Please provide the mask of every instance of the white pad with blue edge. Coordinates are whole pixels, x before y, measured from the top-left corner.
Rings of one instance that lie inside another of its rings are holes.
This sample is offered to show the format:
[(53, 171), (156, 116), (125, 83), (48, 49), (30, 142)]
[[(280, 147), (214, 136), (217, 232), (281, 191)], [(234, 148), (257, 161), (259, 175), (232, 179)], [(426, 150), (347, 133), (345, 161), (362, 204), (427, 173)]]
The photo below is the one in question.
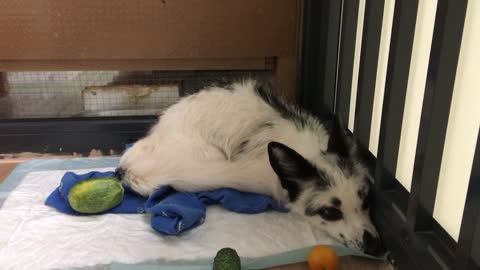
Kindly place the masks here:
[[(3, 269), (59, 269), (92, 267), (117, 263), (124, 264), (188, 262), (211, 260), (219, 249), (228, 246), (236, 249), (242, 258), (260, 258), (318, 244), (333, 244), (332, 240), (322, 234), (314, 233), (310, 225), (291, 213), (270, 212), (252, 215), (235, 214), (214, 206), (208, 207), (206, 220), (203, 225), (180, 236), (163, 236), (150, 229), (149, 215), (133, 214), (111, 214), (83, 217), (65, 215), (44, 204), (45, 199), (58, 184), (66, 170), (52, 170), (28, 173), (8, 195), (0, 211), (0, 264)], [(110, 168), (92, 168), (80, 170), (68, 170), (80, 173), (85, 173), (93, 170), (106, 171), (114, 169)]]

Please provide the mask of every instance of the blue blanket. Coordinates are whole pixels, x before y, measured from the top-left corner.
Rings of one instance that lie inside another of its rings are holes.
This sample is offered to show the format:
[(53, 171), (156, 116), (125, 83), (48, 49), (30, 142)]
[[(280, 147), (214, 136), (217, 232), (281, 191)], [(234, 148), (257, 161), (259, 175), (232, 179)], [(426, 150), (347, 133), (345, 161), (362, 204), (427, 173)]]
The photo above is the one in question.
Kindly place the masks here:
[[(160, 188), (147, 198), (139, 195), (134, 192), (130, 188), (125, 186), (125, 192), (123, 201), (117, 206), (104, 213), (121, 214), (148, 213), (152, 215), (151, 220), (151, 225), (153, 229), (163, 234), (172, 235), (176, 235), (196, 227), (204, 222), (206, 213), (206, 206), (214, 204), (218, 204), (231, 211), (239, 213), (252, 214), (263, 212), (269, 210), (273, 210), (285, 212), (288, 210), (271, 198), (260, 194), (242, 192), (235, 190), (226, 188), (205, 192), (192, 193), (178, 192), (169, 186), (165, 186)], [(65, 173), (58, 188), (53, 191), (46, 200), (45, 204), (55, 208), (64, 213), (72, 215), (85, 215), (74, 210), (70, 207), (67, 197), (70, 190), (75, 184), (83, 180), (100, 177), (114, 177), (114, 172), (93, 172), (80, 175), (70, 172)]]

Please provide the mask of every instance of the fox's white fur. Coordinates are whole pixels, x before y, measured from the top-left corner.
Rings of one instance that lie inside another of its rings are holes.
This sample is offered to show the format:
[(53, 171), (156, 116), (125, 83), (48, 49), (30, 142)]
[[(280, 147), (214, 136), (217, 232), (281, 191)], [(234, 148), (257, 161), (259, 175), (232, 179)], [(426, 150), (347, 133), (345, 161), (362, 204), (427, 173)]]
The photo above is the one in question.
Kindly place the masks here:
[[(335, 239), (349, 246), (369, 251), (365, 240), (365, 231), (376, 240), (378, 236), (368, 216), (368, 210), (362, 210), (363, 197), (357, 194), (368, 189), (368, 173), (355, 156), (353, 143), (349, 145), (349, 166), (342, 166), (340, 155), (329, 151), (330, 132), (320, 120), (304, 111), (288, 105), (272, 96), (266, 89), (258, 89), (258, 83), (253, 80), (245, 80), (230, 85), (226, 88), (213, 86), (198, 93), (184, 98), (164, 112), (159, 121), (151, 130), (147, 136), (137, 142), (122, 157), (120, 163), (122, 181), (143, 195), (149, 195), (160, 186), (169, 185), (180, 191), (195, 192), (227, 187), (243, 191), (259, 193), (269, 195), (282, 202), (293, 211), (298, 213)], [(334, 197), (341, 201), (341, 206), (336, 207), (343, 213), (343, 219), (334, 221), (324, 220), (317, 212), (323, 207), (330, 206)], [(312, 167), (318, 170), (318, 174), (306, 175), (298, 168), (299, 164)], [(289, 148), (303, 157), (304, 161), (295, 161), (290, 152)], [(269, 144), (276, 141), (281, 144)]]

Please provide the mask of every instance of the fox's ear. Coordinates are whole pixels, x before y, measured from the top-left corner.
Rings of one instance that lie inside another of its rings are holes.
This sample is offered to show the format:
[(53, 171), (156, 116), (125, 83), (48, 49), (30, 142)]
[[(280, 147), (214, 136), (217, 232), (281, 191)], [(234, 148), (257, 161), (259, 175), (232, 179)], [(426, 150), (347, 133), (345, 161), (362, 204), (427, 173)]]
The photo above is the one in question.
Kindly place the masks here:
[(332, 120), (332, 124), (331, 125), (329, 138), (327, 152), (335, 153), (341, 158), (346, 159), (350, 158), (349, 143), (344, 130), (340, 122), (339, 118), (335, 115)]
[(299, 181), (313, 177), (317, 174), (315, 167), (308, 161), (295, 151), (287, 146), (277, 142), (272, 142), (268, 144), (268, 151), (270, 163), (273, 169), (278, 176), (282, 180), (295, 181)]
[(317, 186), (326, 185), (328, 184), (324, 178), (320, 177), (316, 167), (314, 165), (304, 158), (294, 150), (281, 143), (275, 142), (268, 143), (268, 149), (269, 159), (271, 166), (279, 178), (282, 186), (284, 188), (288, 191), (291, 200), (295, 200), (297, 195), (299, 194), (302, 188), (305, 183), (315, 181)]

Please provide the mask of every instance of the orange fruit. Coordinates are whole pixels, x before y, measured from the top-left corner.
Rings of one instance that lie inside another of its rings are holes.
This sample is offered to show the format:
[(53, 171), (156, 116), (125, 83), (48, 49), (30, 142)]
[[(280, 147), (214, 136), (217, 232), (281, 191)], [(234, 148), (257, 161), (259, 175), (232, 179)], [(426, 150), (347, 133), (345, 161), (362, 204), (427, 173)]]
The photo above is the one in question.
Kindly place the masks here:
[(311, 270), (339, 270), (339, 259), (335, 251), (331, 248), (327, 246), (317, 246), (311, 250), (308, 256), (308, 263)]

